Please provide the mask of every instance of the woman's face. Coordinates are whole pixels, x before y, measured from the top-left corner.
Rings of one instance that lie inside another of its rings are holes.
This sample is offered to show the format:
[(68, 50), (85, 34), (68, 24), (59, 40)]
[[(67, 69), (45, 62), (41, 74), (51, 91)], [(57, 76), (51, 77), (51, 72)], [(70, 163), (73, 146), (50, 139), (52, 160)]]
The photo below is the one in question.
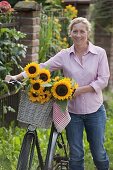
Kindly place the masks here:
[(87, 28), (85, 24), (81, 22), (82, 23), (75, 24), (73, 25), (70, 35), (72, 39), (74, 44), (77, 45), (83, 45), (87, 43), (88, 39), (88, 33)]

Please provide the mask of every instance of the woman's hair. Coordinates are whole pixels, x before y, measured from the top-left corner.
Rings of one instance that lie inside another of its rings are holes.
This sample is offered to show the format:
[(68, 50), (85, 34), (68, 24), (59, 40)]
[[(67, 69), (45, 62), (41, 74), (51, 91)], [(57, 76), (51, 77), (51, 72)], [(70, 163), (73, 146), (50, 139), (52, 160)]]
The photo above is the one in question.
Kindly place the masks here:
[(85, 18), (81, 17), (76, 17), (78, 18), (74, 18), (73, 21), (72, 19), (69, 25), (69, 36), (71, 31), (72, 31), (74, 25), (80, 23), (81, 23), (85, 24), (88, 32), (92, 31), (91, 30), (91, 25), (89, 21)]

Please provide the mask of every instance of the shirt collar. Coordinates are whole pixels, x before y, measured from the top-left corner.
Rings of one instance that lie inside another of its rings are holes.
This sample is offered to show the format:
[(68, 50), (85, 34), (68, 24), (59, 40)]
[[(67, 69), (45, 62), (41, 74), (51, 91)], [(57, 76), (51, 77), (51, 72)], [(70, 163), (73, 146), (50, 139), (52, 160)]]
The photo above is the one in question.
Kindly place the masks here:
[(90, 52), (94, 54), (98, 54), (97, 51), (95, 44), (94, 46), (89, 40), (88, 52)]
[(69, 52), (70, 54), (73, 53), (75, 54), (74, 48), (74, 44), (70, 47)]
[[(94, 45), (89, 41), (88, 51), (86, 52), (90, 52), (94, 54), (97, 54), (97, 49), (96, 51), (95, 45)], [(69, 52), (70, 54), (73, 53), (75, 54), (74, 47), (74, 43), (70, 48)]]

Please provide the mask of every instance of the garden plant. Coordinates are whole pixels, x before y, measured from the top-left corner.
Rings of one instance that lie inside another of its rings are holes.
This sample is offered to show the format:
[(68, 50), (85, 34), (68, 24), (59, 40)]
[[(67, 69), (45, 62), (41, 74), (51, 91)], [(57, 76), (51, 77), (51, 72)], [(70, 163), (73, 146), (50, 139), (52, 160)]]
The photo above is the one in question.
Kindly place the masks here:
[(13, 10), (8, 2), (4, 1), (3, 1), (1, 2), (0, 3), (0, 95), (1, 95), (8, 91), (8, 87), (7, 86), (3, 81), (6, 75), (11, 73), (14, 69), (14, 67), (18, 67), (16, 68), (21, 69), (21, 67), (19, 64), (23, 56), (24, 57), (25, 57), (26, 51), (26, 46), (25, 46), (18, 41), (26, 36), (25, 35), (25, 34), (21, 32), (16, 30), (15, 28), (11, 28), (5, 25), (5, 24), (9, 24), (12, 22), (13, 16)]
[[(10, 23), (13, 26), (14, 12), (14, 10), (12, 9), (10, 4), (6, 1), (1, 1), (0, 4), (0, 96), (10, 91), (10, 90), (7, 85), (4, 81), (6, 75), (9, 74), (15, 73), (16, 69), (21, 70), (20, 62), (23, 57), (25, 57), (26, 51), (26, 46), (25, 46), (21, 43), (20, 42), (21, 39), (25, 37), (25, 34), (19, 31), (18, 31), (13, 27), (11, 27), (10, 28)], [(8, 110), (14, 112), (14, 109), (9, 106), (6, 106), (5, 101), (6, 100), (2, 101), (1, 99), (0, 103), (2, 107), (3, 105), (3, 114), (0, 115), (0, 119), (2, 122), (0, 122), (1, 124), (3, 123), (4, 119), (4, 114), (7, 113)], [(2, 108), (1, 109), (2, 111)]]

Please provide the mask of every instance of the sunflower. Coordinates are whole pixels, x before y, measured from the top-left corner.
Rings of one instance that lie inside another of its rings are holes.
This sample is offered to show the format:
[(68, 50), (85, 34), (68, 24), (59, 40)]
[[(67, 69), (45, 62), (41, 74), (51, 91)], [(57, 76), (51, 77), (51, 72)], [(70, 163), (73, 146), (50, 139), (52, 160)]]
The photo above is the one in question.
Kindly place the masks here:
[(39, 79), (35, 80), (31, 79), (33, 80), (30, 80), (30, 82), (32, 85), (30, 90), (33, 92), (38, 92), (39, 93), (43, 91), (44, 89), (44, 87), (42, 85), (42, 80)]
[(55, 98), (59, 100), (63, 100), (67, 99), (72, 95), (72, 91), (73, 91), (71, 87), (71, 83), (67, 80), (66, 82), (66, 79), (63, 79), (58, 82), (55, 82), (53, 85), (52, 89), (51, 90), (54, 97)]
[(76, 82), (73, 87), (73, 90), (76, 90), (78, 88), (78, 84)]
[(71, 85), (71, 79), (67, 77), (65, 77), (64, 76), (63, 81), (69, 82)]
[(47, 83), (51, 81), (50, 77), (51, 77), (50, 71), (46, 69), (40, 69), (39, 74), (39, 79), (40, 79), (45, 83)]
[(28, 63), (24, 69), (25, 70), (27, 75), (29, 78), (33, 78), (37, 76), (39, 72), (39, 64), (34, 62), (31, 62), (29, 65)]
[(29, 91), (28, 93), (29, 99), (30, 100), (33, 102), (37, 102), (41, 103), (42, 99), (43, 101), (43, 96), (41, 95), (42, 93), (41, 94), (36, 92)]
[(73, 90), (72, 95), (72, 97), (75, 91), (78, 87), (79, 86), (76, 82), (72, 82), (72, 92)]
[(31, 102), (36, 102), (38, 97), (38, 94), (36, 93), (34, 93), (30, 91), (28, 92), (29, 100), (33, 101)]
[(50, 100), (52, 96), (50, 92), (51, 91), (46, 91), (48, 90), (44, 91), (45, 92), (41, 93), (39, 102), (42, 104), (49, 101)]
[(59, 78), (61, 77), (57, 76), (52, 80), (55, 81), (59, 81), (61, 79)]

